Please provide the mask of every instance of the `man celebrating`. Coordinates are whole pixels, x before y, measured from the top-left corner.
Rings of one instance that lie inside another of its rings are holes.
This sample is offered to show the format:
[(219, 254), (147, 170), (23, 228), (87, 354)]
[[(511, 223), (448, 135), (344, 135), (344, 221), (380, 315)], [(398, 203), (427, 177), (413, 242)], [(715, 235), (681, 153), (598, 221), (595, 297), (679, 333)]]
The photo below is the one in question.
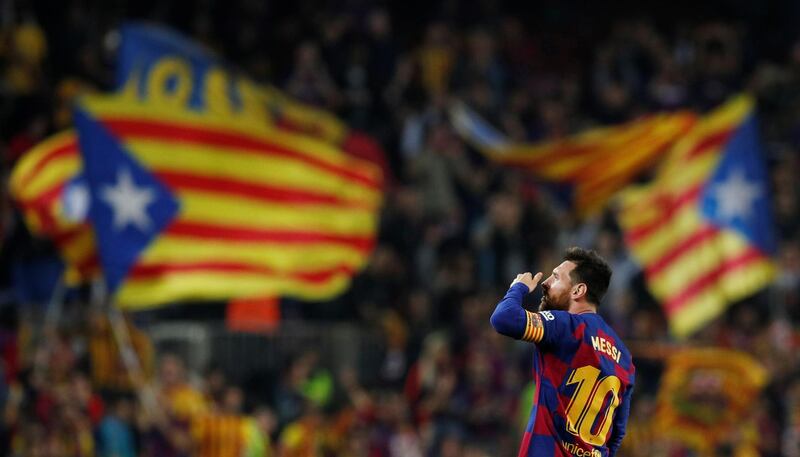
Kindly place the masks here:
[(597, 313), (597, 308), (608, 287), (612, 272), (607, 263), (593, 251), (570, 247), (566, 252), (562, 262), (542, 284), (543, 295), (538, 312), (527, 311), (522, 306), (524, 296), (534, 290), (543, 276), (541, 272), (533, 276), (529, 272), (517, 275), (505, 297), (497, 306), (491, 318), (491, 324), (499, 333), (536, 344), (533, 368), (535, 387), (533, 405), (518, 457), (549, 457), (553, 456), (602, 457), (615, 455), (622, 441), (629, 412), (635, 370), (630, 353), (621, 340)]

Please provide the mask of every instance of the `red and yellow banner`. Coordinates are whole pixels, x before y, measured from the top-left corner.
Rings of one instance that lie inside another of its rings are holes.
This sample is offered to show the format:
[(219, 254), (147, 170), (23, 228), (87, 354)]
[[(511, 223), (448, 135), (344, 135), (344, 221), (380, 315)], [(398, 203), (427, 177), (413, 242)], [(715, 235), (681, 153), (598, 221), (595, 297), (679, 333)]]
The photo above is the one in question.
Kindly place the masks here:
[(729, 304), (753, 294), (770, 282), (775, 272), (767, 241), (772, 223), (764, 200), (768, 195), (753, 119), (753, 100), (743, 96), (732, 100), (701, 119), (691, 131), (677, 143), (662, 164), (655, 179), (648, 185), (628, 189), (621, 194), (619, 219), (628, 248), (644, 269), (649, 289), (662, 303), (672, 331), (677, 337), (686, 337), (723, 312)]
[(582, 215), (589, 215), (603, 209), (615, 193), (630, 183), (644, 170), (658, 162), (668, 148), (694, 125), (697, 116), (688, 112), (664, 114), (655, 114), (617, 126), (597, 128), (563, 139), (531, 144), (513, 143), (497, 132), (463, 105), (456, 105), (450, 112), (458, 132), (495, 162), (524, 169), (549, 181), (572, 184), (575, 190), (574, 205), (577, 212)]
[(716, 455), (716, 446), (733, 436), (739, 437), (743, 441), (742, 430), (752, 426), (751, 421), (754, 404), (768, 380), (767, 370), (748, 354), (733, 350), (719, 348), (682, 349), (667, 359), (658, 395), (656, 415), (653, 423), (660, 437), (666, 437), (685, 445), (702, 455)]
[(33, 234), (51, 239), (55, 244), (67, 266), (66, 280), (70, 284), (80, 283), (93, 277), (100, 271), (94, 243), (94, 233), (85, 215), (88, 196), (81, 177), (82, 161), (78, 148), (75, 132), (70, 130), (53, 136), (39, 144), (23, 156), (12, 171), (10, 182), (10, 193), (22, 211), (27, 227)]
[[(149, 243), (119, 246), (130, 238), (116, 238), (112, 246), (101, 236), (98, 241), (107, 277), (115, 271), (107, 265), (119, 261), (115, 256), (129, 248), (136, 250), (136, 259), (126, 270), (115, 296), (118, 304), (129, 309), (140, 309), (169, 302), (196, 299), (227, 299), (263, 296), (291, 296), (303, 299), (326, 299), (342, 291), (366, 261), (374, 244), (378, 211), (382, 201), (382, 174), (375, 164), (350, 156), (327, 142), (264, 125), (247, 116), (218, 116), (212, 113), (179, 109), (161, 99), (141, 99), (129, 90), (114, 96), (86, 97), (80, 107), (93, 119), (91, 128), (79, 127), (84, 158), (90, 165), (103, 158), (123, 167), (129, 160), (165, 188), (178, 205), (177, 213)], [(103, 205), (103, 179), (116, 180), (116, 175), (100, 176), (90, 168), (86, 170), (93, 196), (92, 205)], [(118, 144), (120, 159), (112, 158), (114, 147), (90, 152), (84, 144), (100, 134), (110, 134)], [(100, 232), (116, 236), (116, 226)], [(138, 179), (133, 169), (134, 184), (144, 186)], [(93, 217), (95, 229), (103, 221)]]
[[(96, 120), (180, 199), (181, 218), (130, 272), (132, 294), (139, 294), (134, 307), (155, 306), (155, 302), (183, 299), (277, 297), (284, 293), (305, 298), (328, 298), (343, 288), (371, 250), (376, 222), (375, 214), (382, 198), (385, 166), (381, 148), (373, 139), (353, 130), (331, 113), (296, 102), (271, 86), (259, 84), (235, 72), (209, 51), (170, 30), (143, 24), (125, 24), (118, 60), (117, 93), (82, 105), (100, 109)], [(54, 240), (68, 266), (72, 283), (85, 281), (100, 272), (97, 234), (88, 219), (91, 205), (85, 167), (75, 131), (67, 131), (39, 145), (22, 159), (12, 175), (12, 193), (24, 212), (27, 223), (34, 233)], [(240, 289), (231, 296), (210, 285), (220, 283), (219, 278), (226, 278), (227, 290)]]

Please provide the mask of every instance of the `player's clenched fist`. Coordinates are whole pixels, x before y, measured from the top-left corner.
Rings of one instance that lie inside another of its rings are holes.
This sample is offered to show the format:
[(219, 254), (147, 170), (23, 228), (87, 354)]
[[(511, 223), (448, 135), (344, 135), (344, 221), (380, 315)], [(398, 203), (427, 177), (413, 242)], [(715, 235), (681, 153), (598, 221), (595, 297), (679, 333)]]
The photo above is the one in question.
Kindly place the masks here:
[(515, 279), (512, 281), (511, 286), (517, 283), (524, 283), (528, 288), (529, 293), (534, 290), (542, 278), (543, 274), (539, 272), (534, 275), (530, 272), (526, 272), (517, 275)]

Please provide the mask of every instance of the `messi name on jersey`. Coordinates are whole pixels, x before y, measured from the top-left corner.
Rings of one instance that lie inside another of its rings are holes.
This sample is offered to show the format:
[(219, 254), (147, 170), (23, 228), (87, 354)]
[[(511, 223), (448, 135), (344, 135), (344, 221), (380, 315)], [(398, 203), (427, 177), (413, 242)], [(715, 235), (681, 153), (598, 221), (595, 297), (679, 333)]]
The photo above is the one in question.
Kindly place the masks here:
[(591, 336), (591, 342), (593, 347), (595, 351), (599, 351), (608, 355), (619, 364), (622, 352), (618, 350), (616, 346), (604, 338), (595, 336)]

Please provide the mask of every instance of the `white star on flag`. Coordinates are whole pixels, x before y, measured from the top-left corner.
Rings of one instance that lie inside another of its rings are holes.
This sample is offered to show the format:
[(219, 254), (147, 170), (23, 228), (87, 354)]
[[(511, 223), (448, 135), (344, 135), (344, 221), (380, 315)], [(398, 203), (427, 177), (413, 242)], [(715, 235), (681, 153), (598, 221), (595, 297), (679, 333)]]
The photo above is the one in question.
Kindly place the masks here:
[(117, 181), (114, 186), (104, 186), (101, 190), (101, 198), (111, 206), (113, 213), (113, 226), (116, 231), (121, 231), (131, 224), (143, 232), (149, 231), (151, 224), (150, 218), (147, 213), (147, 206), (154, 202), (156, 198), (155, 192), (151, 189), (144, 187), (137, 187), (129, 171), (124, 168), (118, 171)]
[(717, 211), (718, 216), (726, 220), (733, 220), (737, 218), (744, 219), (749, 218), (753, 208), (753, 203), (762, 196), (763, 191), (758, 184), (747, 180), (741, 169), (735, 169), (728, 175), (726, 179), (715, 186), (711, 191), (714, 199), (717, 203)]

